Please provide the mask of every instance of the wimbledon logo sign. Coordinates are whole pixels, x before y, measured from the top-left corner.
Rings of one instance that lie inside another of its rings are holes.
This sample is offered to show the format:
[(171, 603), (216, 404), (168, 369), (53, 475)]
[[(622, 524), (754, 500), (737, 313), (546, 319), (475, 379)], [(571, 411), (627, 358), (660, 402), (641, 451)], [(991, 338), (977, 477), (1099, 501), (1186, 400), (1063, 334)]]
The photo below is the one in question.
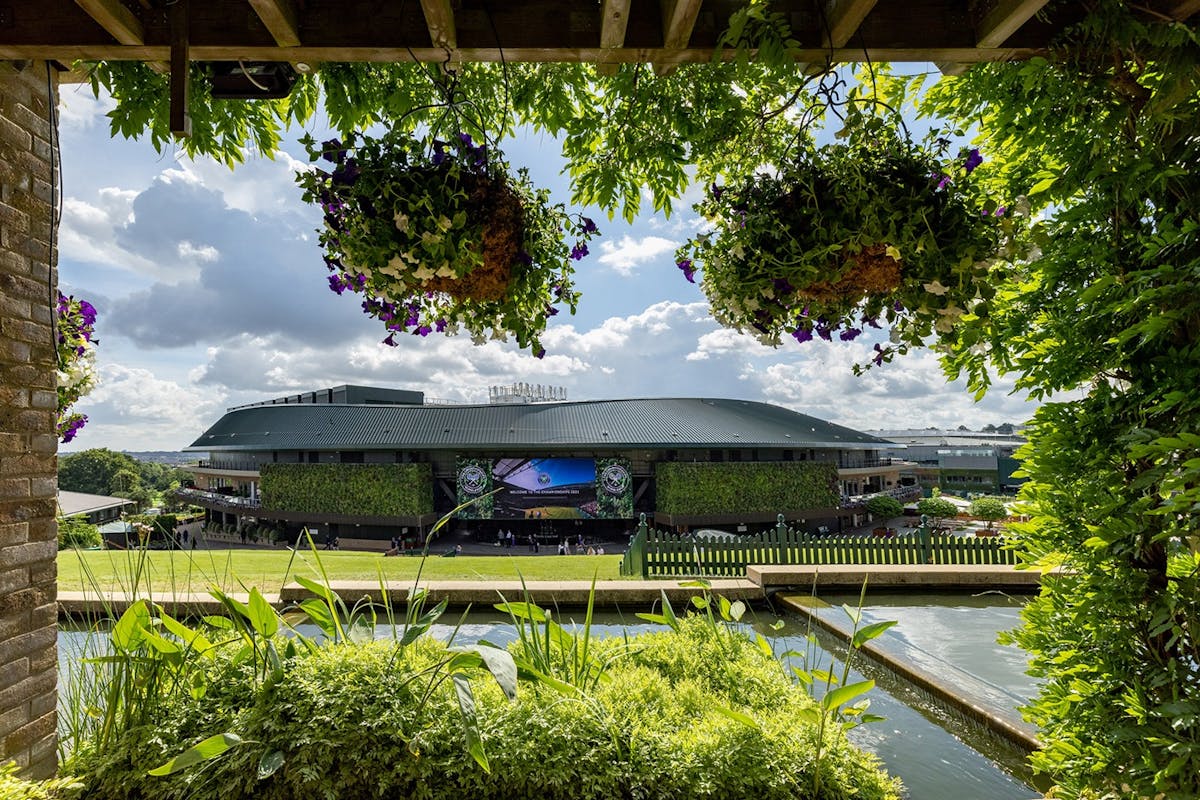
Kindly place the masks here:
[(470, 465), (461, 469), (458, 475), (458, 484), (460, 491), (466, 494), (473, 495), (477, 495), (482, 494), (487, 484), (487, 474), (481, 467), (474, 465)]
[(605, 468), (600, 477), (600, 485), (605, 492), (612, 495), (621, 495), (629, 489), (631, 482), (629, 471), (623, 466), (616, 463)]

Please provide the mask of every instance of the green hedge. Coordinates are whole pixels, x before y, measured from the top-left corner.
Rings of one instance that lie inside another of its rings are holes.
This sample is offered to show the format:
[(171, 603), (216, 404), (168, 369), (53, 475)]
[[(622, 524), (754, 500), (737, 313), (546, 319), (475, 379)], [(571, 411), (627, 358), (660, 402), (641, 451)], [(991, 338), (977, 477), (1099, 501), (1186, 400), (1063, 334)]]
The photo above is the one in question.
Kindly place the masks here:
[[(62, 771), (83, 781), (88, 799), (185, 798), (189, 800), (295, 800), (302, 798), (440, 800), (534, 798), (549, 800), (740, 798), (795, 800), (813, 797), (814, 769), (820, 772), (820, 799), (897, 800), (899, 784), (880, 771), (877, 758), (852, 746), (838, 724), (827, 725), (819, 749), (812, 699), (786, 676), (782, 665), (741, 634), (714, 631), (703, 619), (692, 618), (678, 631), (593, 641), (593, 649), (610, 663), (609, 679), (577, 695), (522, 680), (515, 701), (507, 700), (489, 675), (472, 678), (482, 741), (492, 768), (488, 774), (468, 754), (452, 685), (423, 671), (447, 656), (445, 644), (427, 639), (404, 649), (387, 640), (325, 647), (284, 660), (278, 679), (255, 683), (244, 661), (236, 668), (227, 652), (200, 661), (206, 693), (179, 692), (151, 719), (128, 730), (108, 748), (80, 748), (65, 761)], [(147, 771), (215, 732), (235, 731), (245, 743), (213, 761), (166, 777), (150, 777)], [(283, 763), (270, 777), (258, 779), (259, 761), (273, 751), (281, 752)], [(723, 708), (749, 716), (754, 725), (733, 718)]]
[(759, 513), (784, 513), (788, 511), (837, 507), (839, 500), (836, 465), (824, 462), (720, 463), (691, 463), (674, 462), (657, 464), (657, 511), (670, 514)]
[(263, 510), (352, 515), (392, 516), (409, 516), (431, 513), (433, 509), (432, 471), (428, 464), (268, 464), (260, 467)]

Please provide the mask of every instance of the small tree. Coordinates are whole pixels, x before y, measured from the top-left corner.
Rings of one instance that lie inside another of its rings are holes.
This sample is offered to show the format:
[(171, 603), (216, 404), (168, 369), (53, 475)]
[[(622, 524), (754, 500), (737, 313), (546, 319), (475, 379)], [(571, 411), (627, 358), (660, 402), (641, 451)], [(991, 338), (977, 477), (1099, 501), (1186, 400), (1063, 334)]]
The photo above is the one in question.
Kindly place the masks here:
[(902, 515), (903, 513), (903, 504), (898, 500), (893, 497), (887, 496), (877, 496), (869, 499), (866, 504), (867, 511), (875, 518), (883, 522)]
[(931, 497), (920, 500), (917, 507), (920, 514), (927, 516), (933, 520), (934, 527), (940, 527), (943, 519), (956, 517), (958, 510), (957, 506), (952, 502), (941, 497)]
[(986, 496), (975, 499), (970, 506), (970, 513), (975, 517), (986, 520), (988, 529), (992, 529), (994, 521), (1007, 517), (1007, 508), (1003, 500), (999, 498)]
[(102, 537), (97, 526), (88, 523), (85, 517), (80, 515), (58, 519), (58, 546), (60, 550), (65, 549), (99, 547), (102, 543)]

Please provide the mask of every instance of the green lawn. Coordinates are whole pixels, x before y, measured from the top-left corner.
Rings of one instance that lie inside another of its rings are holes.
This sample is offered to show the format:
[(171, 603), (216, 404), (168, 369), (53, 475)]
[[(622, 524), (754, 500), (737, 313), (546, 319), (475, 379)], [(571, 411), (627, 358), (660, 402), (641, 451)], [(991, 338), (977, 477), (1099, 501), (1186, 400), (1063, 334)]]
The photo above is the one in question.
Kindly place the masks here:
[[(276, 592), (294, 574), (318, 578), (317, 559), (312, 552), (300, 553), (292, 560), (292, 551), (278, 550), (151, 551), (143, 555), (122, 551), (63, 551), (58, 556), (58, 587), (65, 592), (98, 588), (109, 590), (132, 587), (137, 564), (144, 563), (138, 585), (155, 593), (204, 592), (214, 582), (228, 589), (256, 586), (265, 592)], [(621, 556), (494, 556), (428, 557), (421, 576), (428, 580), (512, 580), (524, 577), (526, 581), (617, 579)], [(387, 557), (377, 553), (322, 551), (317, 555), (330, 580), (378, 580), (381, 574), (386, 580), (409, 581), (415, 576), (421, 560), (413, 556)]]

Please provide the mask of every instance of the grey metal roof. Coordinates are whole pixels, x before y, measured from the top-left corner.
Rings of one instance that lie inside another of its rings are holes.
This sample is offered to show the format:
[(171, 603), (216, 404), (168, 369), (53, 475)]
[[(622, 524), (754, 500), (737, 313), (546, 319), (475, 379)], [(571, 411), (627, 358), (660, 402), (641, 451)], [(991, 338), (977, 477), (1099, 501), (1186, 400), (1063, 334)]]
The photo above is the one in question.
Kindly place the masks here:
[(135, 501), (124, 498), (59, 490), (58, 495), (58, 503), (62, 516), (67, 517), (82, 514), (88, 514), (107, 509), (135, 505)]
[(195, 451), (450, 450), (533, 448), (546, 451), (588, 448), (615, 449), (646, 448), (669, 449), (746, 447), (878, 449), (884, 440), (780, 407), (759, 402), (725, 399), (673, 398), (518, 404), (380, 406), (370, 405), (302, 404), (257, 406), (230, 410), (185, 450)]

